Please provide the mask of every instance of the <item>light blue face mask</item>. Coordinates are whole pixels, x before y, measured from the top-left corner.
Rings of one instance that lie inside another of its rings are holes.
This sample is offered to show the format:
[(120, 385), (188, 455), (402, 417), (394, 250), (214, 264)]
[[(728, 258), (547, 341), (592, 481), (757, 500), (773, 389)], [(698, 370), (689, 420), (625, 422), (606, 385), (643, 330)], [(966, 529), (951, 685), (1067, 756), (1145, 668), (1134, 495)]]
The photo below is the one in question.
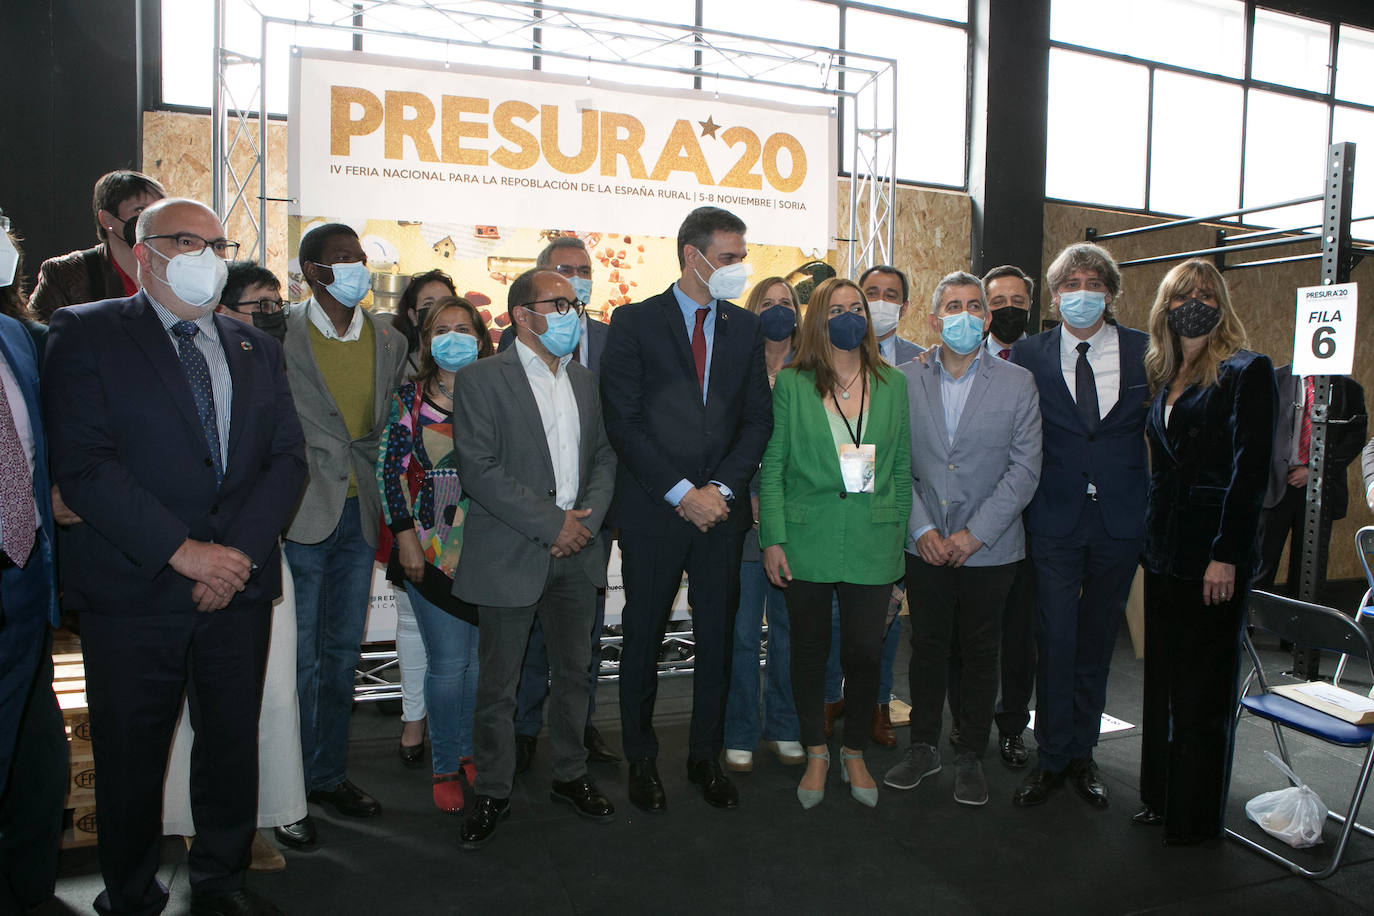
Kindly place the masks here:
[(329, 265), (316, 264), (333, 272), (334, 281), (324, 287), (336, 301), (347, 308), (355, 308), (371, 289), (371, 274), (364, 262), (352, 262)]
[(941, 339), (943, 344), (959, 355), (967, 355), (981, 346), (984, 323), (982, 319), (976, 318), (966, 311), (942, 317)]
[(576, 297), (585, 304), (591, 304), (592, 282), (589, 278), (573, 277), (570, 282)]
[(1091, 327), (1103, 316), (1106, 307), (1105, 292), (1080, 289), (1061, 293), (1059, 300), (1059, 310), (1065, 322), (1075, 328), (1082, 329)]
[[(555, 312), (544, 314), (547, 326), (546, 331), (538, 335), (540, 341), (551, 356), (559, 358), (572, 353), (579, 344), (581, 333), (580, 316), (570, 309), (567, 313), (560, 315)], [(541, 314), (527, 308), (532, 314)]]
[(479, 346), (477, 339), (467, 333), (456, 331), (450, 331), (433, 338), (430, 347), (430, 353), (436, 364), (445, 371), (454, 372), (472, 362), (477, 358)]

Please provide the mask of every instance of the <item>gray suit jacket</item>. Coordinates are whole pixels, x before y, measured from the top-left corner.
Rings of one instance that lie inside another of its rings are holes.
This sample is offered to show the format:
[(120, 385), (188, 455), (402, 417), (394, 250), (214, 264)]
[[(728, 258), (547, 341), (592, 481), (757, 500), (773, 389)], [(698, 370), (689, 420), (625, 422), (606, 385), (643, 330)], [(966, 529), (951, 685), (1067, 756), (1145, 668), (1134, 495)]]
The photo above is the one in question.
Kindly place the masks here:
[(895, 345), (895, 358), (893, 365), (899, 367), (912, 360), (924, 352), (924, 348), (898, 335), (894, 337)]
[(287, 539), (305, 544), (317, 543), (330, 536), (338, 524), (347, 494), (350, 468), (356, 478), (362, 534), (369, 545), (376, 546), (382, 508), (374, 477), (380, 436), (386, 424), (392, 396), (404, 373), (407, 353), (406, 339), (385, 320), (378, 320), (365, 311), (363, 320), (371, 324), (374, 332), (373, 427), (367, 436), (353, 440), (314, 359), (306, 303), (292, 307), (288, 315), (284, 345), (288, 380), (305, 437), (309, 474), (305, 492), (286, 532)]
[[(455, 376), (453, 432), (460, 477), (464, 491), (471, 497), (464, 533), (462, 553), (455, 574), (454, 595), (482, 607), (524, 607), (536, 604), (543, 593), (551, 558), (550, 549), (563, 525), (564, 511), (555, 505), (555, 474), (539, 409), (516, 346), (493, 357), (476, 361)], [(598, 537), (615, 488), (616, 458), (605, 433), (598, 387), (592, 371), (570, 360), (566, 368), (578, 406), (580, 423), (579, 490), (575, 508), (593, 510), (581, 523)], [(577, 555), (590, 581), (600, 588), (606, 585), (605, 553), (595, 539)]]
[[(944, 537), (965, 528), (985, 545), (965, 562), (969, 567), (1010, 564), (1025, 557), (1025, 540), (1021, 515), (1037, 490), (1041, 464), (1041, 420), (1035, 381), (1027, 369), (982, 353), (951, 445), (947, 431), (940, 387), (941, 370), (934, 359), (908, 362), (899, 368), (907, 378), (911, 436), (913, 496), (909, 535), (933, 524)], [(914, 543), (908, 538), (907, 551), (915, 553)]]

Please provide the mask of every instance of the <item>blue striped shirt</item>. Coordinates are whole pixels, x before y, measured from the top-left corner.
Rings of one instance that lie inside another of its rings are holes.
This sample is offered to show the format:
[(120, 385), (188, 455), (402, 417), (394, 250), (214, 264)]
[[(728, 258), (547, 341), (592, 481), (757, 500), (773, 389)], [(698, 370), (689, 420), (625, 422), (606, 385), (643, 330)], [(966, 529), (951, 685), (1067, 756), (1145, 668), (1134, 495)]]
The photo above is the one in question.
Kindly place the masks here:
[[(193, 339), (197, 347), (205, 358), (212, 382), (212, 391), (216, 414), (216, 422), (220, 445), (221, 466), (227, 471), (227, 461), (232, 403), (232, 379), (226, 357), (214, 321), (213, 310), (206, 312), (194, 321), (200, 332)], [(149, 295), (149, 301), (162, 324), (175, 353), (178, 349), (179, 340), (170, 328), (181, 320)], [(176, 352), (179, 365), (180, 358)]]

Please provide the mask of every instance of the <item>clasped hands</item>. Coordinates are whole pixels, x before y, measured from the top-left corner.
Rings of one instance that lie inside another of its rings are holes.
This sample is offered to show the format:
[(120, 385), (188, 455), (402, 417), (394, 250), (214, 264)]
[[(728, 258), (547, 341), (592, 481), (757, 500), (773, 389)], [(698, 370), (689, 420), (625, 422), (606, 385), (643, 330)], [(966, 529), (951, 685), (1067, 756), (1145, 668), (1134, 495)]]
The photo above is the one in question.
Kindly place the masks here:
[(592, 531), (582, 524), (581, 520), (591, 514), (591, 508), (566, 510), (563, 524), (550, 549), (551, 555), (557, 558), (565, 558), (577, 553), (590, 543), (594, 536)]
[(236, 594), (244, 589), (252, 571), (253, 564), (248, 556), (236, 548), (187, 538), (167, 562), (176, 572), (194, 581), (191, 597), (199, 612), (212, 612), (224, 608)]
[(706, 486), (693, 488), (683, 495), (675, 509), (679, 517), (694, 525), (703, 533), (729, 517), (729, 506), (719, 488), (712, 483)]
[(983, 546), (982, 542), (971, 534), (967, 529), (962, 529), (944, 538), (935, 528), (923, 533), (916, 541), (917, 552), (926, 563), (931, 565), (960, 567), (974, 553)]

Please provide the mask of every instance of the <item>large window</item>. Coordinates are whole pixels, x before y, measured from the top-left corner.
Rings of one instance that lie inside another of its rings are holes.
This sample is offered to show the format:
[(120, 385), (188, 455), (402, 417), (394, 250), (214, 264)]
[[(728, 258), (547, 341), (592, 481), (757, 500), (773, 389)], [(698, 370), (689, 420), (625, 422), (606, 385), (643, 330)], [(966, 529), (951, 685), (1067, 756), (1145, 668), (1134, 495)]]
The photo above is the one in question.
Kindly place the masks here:
[[(1374, 32), (1332, 20), (1306, 18), (1236, 0), (1053, 0), (1051, 10), (1051, 97), (1048, 117), (1047, 194), (1054, 198), (1189, 216), (1265, 205), (1319, 194), (1326, 150), (1331, 142), (1352, 141), (1363, 145), (1356, 158), (1355, 219), (1374, 212)], [(1256, 213), (1248, 222), (1287, 228), (1319, 224), (1319, 204)], [(1362, 235), (1374, 232), (1374, 219), (1355, 226)]]
[[(641, 85), (689, 88), (798, 104), (835, 105), (836, 97), (792, 87), (818, 84), (818, 75), (829, 72), (827, 86), (838, 89), (840, 81), (828, 54), (807, 55), (798, 45), (837, 49), (897, 61), (895, 113), (889, 74), (861, 111), (841, 108), (841, 170), (855, 169), (849, 126), (896, 128), (896, 173), (899, 180), (958, 188), (966, 187), (969, 0), (766, 0), (656, 0), (549, 0), (537, 44), (528, 27), (529, 7), (476, 0), (420, 3), (323, 0), (226, 0), (225, 47), (257, 55), (262, 11), (281, 19), (309, 24), (268, 28), (266, 110), (280, 117), (287, 109), (290, 47), (360, 48), (371, 53), (555, 73)], [(212, 91), (213, 20), (211, 0), (161, 0), (160, 106), (209, 110)], [(704, 39), (725, 53), (700, 55), (712, 62), (697, 64), (700, 47), (652, 23), (680, 24), (793, 44), (779, 49), (779, 60), (729, 63), (729, 50), (736, 45), (759, 49), (760, 44), (719, 34)], [(229, 66), (225, 83), (239, 108), (258, 110), (256, 66)], [(560, 8), (622, 18), (602, 21), (604, 28), (556, 28)], [(588, 61), (587, 57), (609, 53), (637, 62), (679, 68), (682, 72)], [(854, 57), (847, 62), (858, 69), (884, 69), (886, 64)], [(852, 91), (863, 74), (849, 73), (845, 88)], [(754, 77), (750, 82), (726, 78), (729, 73)], [(449, 38), (449, 44), (410, 37)]]

